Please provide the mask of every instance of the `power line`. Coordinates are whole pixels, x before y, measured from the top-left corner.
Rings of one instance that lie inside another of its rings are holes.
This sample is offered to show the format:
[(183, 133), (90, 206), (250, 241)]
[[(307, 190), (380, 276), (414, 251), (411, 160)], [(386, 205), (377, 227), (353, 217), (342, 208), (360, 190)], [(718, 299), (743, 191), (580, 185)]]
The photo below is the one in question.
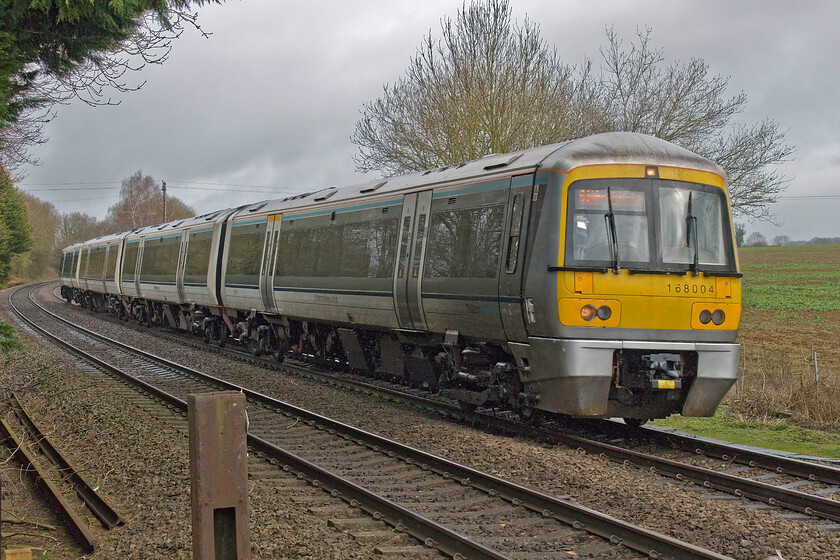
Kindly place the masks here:
[[(122, 181), (80, 181), (76, 182), (38, 183), (20, 183), (19, 186), (26, 187), (52, 187), (78, 185), (84, 185), (84, 187), (79, 187), (71, 189), (36, 189), (40, 191), (55, 190), (94, 190), (98, 188), (105, 189), (118, 187), (122, 187)], [(168, 184), (208, 185), (227, 187), (258, 189), (266, 189), (270, 191), (293, 191), (305, 188), (306, 187), (281, 187), (262, 185), (235, 184), (204, 181), (189, 181), (167, 180)], [(92, 187), (89, 185), (114, 185), (109, 187)], [(195, 189), (198, 187), (177, 187), (185, 189)]]
[(819, 199), (836, 199), (840, 198), (840, 194), (831, 194), (829, 195), (801, 195), (783, 196), (779, 196), (778, 199), (791, 200), (796, 200)]

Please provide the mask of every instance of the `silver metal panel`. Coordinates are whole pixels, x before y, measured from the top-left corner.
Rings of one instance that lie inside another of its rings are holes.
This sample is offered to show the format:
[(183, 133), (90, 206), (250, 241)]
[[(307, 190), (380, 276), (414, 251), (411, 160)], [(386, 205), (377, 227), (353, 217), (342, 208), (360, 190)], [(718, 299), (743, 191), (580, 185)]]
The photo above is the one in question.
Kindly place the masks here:
[(739, 376), (740, 344), (719, 344), (697, 343), (696, 348), (698, 355), (698, 369), (697, 376), (692, 385), (683, 408), (682, 415), (687, 416), (713, 416), (717, 407)]
[(173, 303), (180, 303), (181, 299), (176, 285), (172, 284), (163, 284), (148, 282), (139, 282), (140, 289), (144, 298), (154, 301)]
[(366, 296), (358, 294), (348, 295), (331, 293), (305, 292), (292, 292), (275, 289), (275, 296), (277, 313), (283, 316), (364, 326), (375, 326), (391, 328), (399, 328), (393, 302), (393, 298), (380, 296)]
[(536, 407), (549, 411), (579, 416), (604, 416), (607, 412), (607, 407), (612, 374), (613, 351), (621, 347), (621, 341), (570, 340), (530, 337), (530, 373), (522, 378), (527, 391), (537, 393), (540, 397)]

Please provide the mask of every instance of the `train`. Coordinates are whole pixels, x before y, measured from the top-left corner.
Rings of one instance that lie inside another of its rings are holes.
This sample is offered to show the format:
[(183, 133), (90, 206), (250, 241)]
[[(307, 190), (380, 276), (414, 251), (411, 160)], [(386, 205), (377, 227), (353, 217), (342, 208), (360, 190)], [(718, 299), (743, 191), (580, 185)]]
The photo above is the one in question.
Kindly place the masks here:
[(67, 301), (146, 324), (188, 331), (210, 343), (238, 345), (256, 355), (297, 356), (334, 363), (369, 376), (388, 378), (448, 395), (467, 407), (510, 409), (535, 422), (553, 414), (589, 418), (622, 418), (632, 426), (671, 415), (711, 416), (738, 377), (740, 350), (736, 338), (741, 312), (741, 282), (725, 172), (712, 161), (661, 139), (637, 133), (611, 132), (345, 187), (331, 187), (280, 199), (262, 201), (89, 240), (63, 248), (59, 270), (61, 294)]

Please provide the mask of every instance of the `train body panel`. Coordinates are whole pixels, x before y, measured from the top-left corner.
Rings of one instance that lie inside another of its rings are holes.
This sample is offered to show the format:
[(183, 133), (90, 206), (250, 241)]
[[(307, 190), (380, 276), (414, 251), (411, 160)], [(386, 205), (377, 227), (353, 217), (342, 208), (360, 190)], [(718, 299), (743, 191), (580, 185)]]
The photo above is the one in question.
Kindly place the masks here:
[[(61, 283), (88, 291), (115, 292), (135, 302), (132, 312), (151, 322), (186, 328), (222, 344), (230, 338), (256, 352), (297, 352), (345, 362), (354, 368), (442, 388), (471, 406), (489, 404), (583, 416), (659, 417), (674, 413), (709, 415), (737, 377), (738, 347), (734, 342), (740, 318), (741, 290), (729, 204), (722, 170), (710, 161), (661, 140), (633, 133), (609, 133), (340, 189), (332, 188), (128, 232), (120, 241), (114, 279), (87, 278), (83, 288), (69, 271), (77, 260), (93, 259), (95, 274), (101, 249), (65, 248)], [(106, 243), (104, 259), (110, 264), (111, 245)]]

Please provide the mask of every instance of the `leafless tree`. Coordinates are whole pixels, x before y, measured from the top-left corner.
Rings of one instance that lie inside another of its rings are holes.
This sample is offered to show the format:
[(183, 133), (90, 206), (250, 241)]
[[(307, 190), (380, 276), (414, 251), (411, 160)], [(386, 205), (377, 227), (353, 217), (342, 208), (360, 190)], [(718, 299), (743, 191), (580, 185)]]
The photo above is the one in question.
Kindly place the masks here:
[(778, 235), (773, 238), (772, 243), (773, 246), (784, 246), (790, 243), (791, 241), (790, 237), (786, 235)]
[(385, 85), (382, 97), (366, 104), (352, 138), (361, 150), (355, 161), (359, 170), (392, 173), (424, 169), (475, 159), (489, 153), (501, 153), (581, 135), (602, 112), (592, 110), (598, 99), (588, 68), (576, 69), (563, 63), (555, 49), (550, 49), (540, 35), (539, 27), (527, 18), (521, 26), (513, 21), (507, 0), (492, 0), (486, 5), (472, 4), (459, 11), (455, 21), (445, 17), (441, 23), (443, 39), (437, 40), (430, 34), (425, 37), (405, 75), (393, 85)]
[(747, 236), (745, 241), (744, 246), (751, 247), (766, 247), (767, 245), (766, 239), (762, 233), (758, 232), (752, 232)]
[(728, 78), (709, 75), (709, 67), (701, 58), (667, 63), (662, 50), (652, 47), (650, 29), (637, 32), (636, 40), (627, 47), (612, 27), (606, 30), (607, 45), (601, 49), (601, 70), (593, 70), (590, 63), (569, 67), (541, 37), (538, 26), (526, 18), (521, 26), (513, 21), (508, 0), (474, 0), (460, 9), (455, 21), (444, 17), (441, 23), (442, 39), (427, 35), (404, 76), (392, 85), (385, 85), (382, 97), (365, 104), (351, 140), (360, 147), (355, 162), (359, 171), (380, 171), (388, 174), (413, 171), (470, 160), (492, 153), (502, 153), (612, 130), (640, 132), (666, 139), (718, 162), (727, 172), (731, 199), (735, 215), (751, 219), (771, 217), (770, 206), (787, 184), (777, 167), (792, 156), (793, 148), (784, 144), (785, 133), (770, 118), (751, 126), (733, 121), (746, 105), (745, 93), (727, 97)]
[[(109, 234), (163, 222), (163, 196), (160, 185), (150, 176), (143, 175), (142, 171), (138, 171), (122, 181), (119, 201), (108, 210), (108, 214), (105, 219), (105, 229)], [(167, 220), (173, 220), (194, 216), (194, 210), (175, 197), (168, 196), (166, 201), (167, 207)]]

